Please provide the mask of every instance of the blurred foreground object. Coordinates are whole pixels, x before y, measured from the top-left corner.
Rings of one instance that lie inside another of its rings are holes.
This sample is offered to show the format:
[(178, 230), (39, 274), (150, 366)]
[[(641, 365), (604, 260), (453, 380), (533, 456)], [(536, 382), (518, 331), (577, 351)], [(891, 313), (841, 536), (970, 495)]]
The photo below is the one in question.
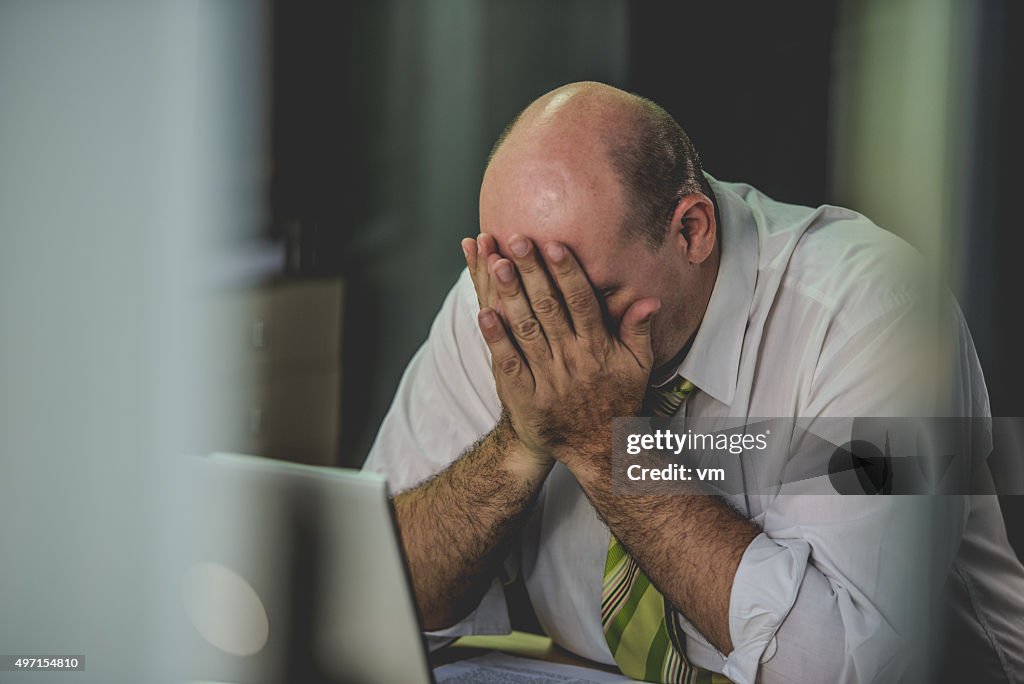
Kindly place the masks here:
[(76, 673), (0, 673), (3, 682), (181, 682), (188, 653), (180, 576), (173, 573), (194, 528), (182, 456), (210, 409), (204, 387), (219, 338), (202, 328), (216, 253), (246, 241), (261, 220), (259, 167), (264, 150), (264, 5), (258, 1), (57, 2), (0, 2), (0, 150), (0, 535), (5, 564), (0, 579), (0, 650), (9, 654), (83, 654), (86, 670)]

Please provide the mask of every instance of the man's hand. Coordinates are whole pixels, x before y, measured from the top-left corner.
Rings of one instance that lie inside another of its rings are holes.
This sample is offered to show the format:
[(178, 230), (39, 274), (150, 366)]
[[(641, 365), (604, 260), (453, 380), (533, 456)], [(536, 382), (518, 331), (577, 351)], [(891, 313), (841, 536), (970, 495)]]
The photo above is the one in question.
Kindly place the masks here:
[(558, 241), (544, 245), (544, 259), (534, 244), (523, 236), (512, 236), (508, 242), (509, 259), (498, 253), (495, 239), (483, 234), (478, 240), (464, 239), (463, 247), (481, 306), (478, 322), (492, 355), (492, 368), (499, 396), (520, 442), (538, 459), (560, 459), (572, 468), (576, 458), (591, 459), (610, 453), (612, 417), (634, 415), (640, 407), (653, 363), (650, 335), (652, 317), (661, 306), (657, 298), (644, 298), (633, 303), (622, 317), (617, 335), (607, 330), (599, 301), (587, 276), (571, 252)]

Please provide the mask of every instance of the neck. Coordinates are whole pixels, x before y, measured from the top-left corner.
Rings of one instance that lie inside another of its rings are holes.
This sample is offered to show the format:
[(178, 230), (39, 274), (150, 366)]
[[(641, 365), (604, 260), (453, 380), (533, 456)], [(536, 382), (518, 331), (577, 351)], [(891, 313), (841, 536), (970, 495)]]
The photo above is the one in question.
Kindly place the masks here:
[(693, 339), (696, 335), (691, 335), (690, 338), (678, 352), (668, 361), (652, 371), (650, 377), (650, 385), (654, 386), (658, 386), (669, 380), (675, 373), (679, 366), (685, 358), (691, 348)]
[(711, 256), (712, 262), (709, 275), (705, 280), (705, 285), (700, 294), (700, 307), (697, 319), (697, 323), (689, 333), (684, 344), (670, 359), (653, 370), (650, 376), (650, 385), (655, 386), (661, 385), (672, 377), (689, 352), (700, 325), (706, 312), (718, 275), (720, 264), (720, 250), (717, 244)]

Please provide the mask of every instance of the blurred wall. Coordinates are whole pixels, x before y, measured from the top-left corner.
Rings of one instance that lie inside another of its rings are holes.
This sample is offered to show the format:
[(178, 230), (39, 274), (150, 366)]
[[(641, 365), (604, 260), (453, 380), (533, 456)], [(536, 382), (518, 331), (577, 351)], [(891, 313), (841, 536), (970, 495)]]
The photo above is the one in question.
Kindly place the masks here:
[(1023, 415), (1024, 399), (1017, 388), (1024, 375), (1024, 363), (1018, 351), (1024, 343), (1024, 331), (1015, 314), (1024, 282), (1018, 260), (1024, 248), (1021, 232), (1014, 227), (1016, 163), (1021, 150), (1020, 106), (1013, 94), (1019, 89), (1022, 61), (1017, 36), (1024, 16), (1019, 2), (964, 3), (953, 0), (846, 1), (837, 25), (837, 48), (834, 75), (832, 193), (836, 202), (856, 209), (915, 245), (929, 260), (937, 288), (947, 288), (956, 296), (970, 326), (986, 378), (994, 415)]
[(969, 86), (969, 64), (972, 14), (968, 5), (952, 0), (901, 0), (897, 2), (846, 2), (838, 29), (840, 38), (835, 73), (833, 182), (836, 201), (865, 213), (880, 225), (908, 240), (927, 256), (936, 273), (936, 281), (956, 291), (963, 278), (963, 263), (955, 256), (961, 252), (968, 232), (963, 229), (969, 181), (963, 161), (971, 143)]

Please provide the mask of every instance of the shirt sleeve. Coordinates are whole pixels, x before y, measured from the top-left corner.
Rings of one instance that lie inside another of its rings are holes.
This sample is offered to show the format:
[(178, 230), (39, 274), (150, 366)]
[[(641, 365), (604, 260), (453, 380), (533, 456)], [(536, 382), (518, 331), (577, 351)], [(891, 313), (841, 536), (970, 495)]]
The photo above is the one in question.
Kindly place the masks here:
[(467, 448), (493, 428), (500, 414), (500, 406), (490, 368), (490, 354), (475, 323), (478, 307), (468, 271), (464, 271), (446, 298), (431, 327), (428, 337), (412, 358), (403, 374), (394, 397), (362, 469), (386, 475), (391, 492), (399, 492), (416, 486), (454, 462)]
[[(928, 608), (941, 599), (945, 578), (966, 518), (964, 497), (940, 497), (803, 494), (798, 482), (769, 501), (762, 522), (764, 532), (747, 547), (738, 568), (730, 599), (730, 632), (735, 650), (726, 657), (718, 653), (723, 673), (735, 682), (782, 682), (805, 681), (858, 682), (899, 680), (920, 657), (929, 644)], [(945, 414), (959, 400), (958, 411), (969, 412), (978, 388), (955, 387), (961, 378), (980, 377), (972, 347), (962, 344), (967, 329), (957, 314), (952, 346), (941, 351), (922, 342), (920, 323), (907, 302), (852, 331), (836, 328), (836, 344), (825, 344), (807, 404), (808, 414), (820, 417), (896, 417)], [(936, 368), (941, 358), (948, 359), (945, 368)]]
[[(500, 414), (500, 406), (490, 368), (490, 355), (476, 324), (478, 304), (468, 271), (464, 271), (446, 298), (432, 325), (427, 339), (412, 358), (401, 379), (396, 393), (362, 469), (384, 475), (392, 494), (412, 488), (440, 472), (457, 459), (474, 443), (493, 428)], [(460, 622), (447, 629), (428, 634), (428, 644), (434, 649), (455, 637), (470, 634), (496, 634), (510, 632), (509, 619), (501, 579), (496, 577), (476, 609)]]

